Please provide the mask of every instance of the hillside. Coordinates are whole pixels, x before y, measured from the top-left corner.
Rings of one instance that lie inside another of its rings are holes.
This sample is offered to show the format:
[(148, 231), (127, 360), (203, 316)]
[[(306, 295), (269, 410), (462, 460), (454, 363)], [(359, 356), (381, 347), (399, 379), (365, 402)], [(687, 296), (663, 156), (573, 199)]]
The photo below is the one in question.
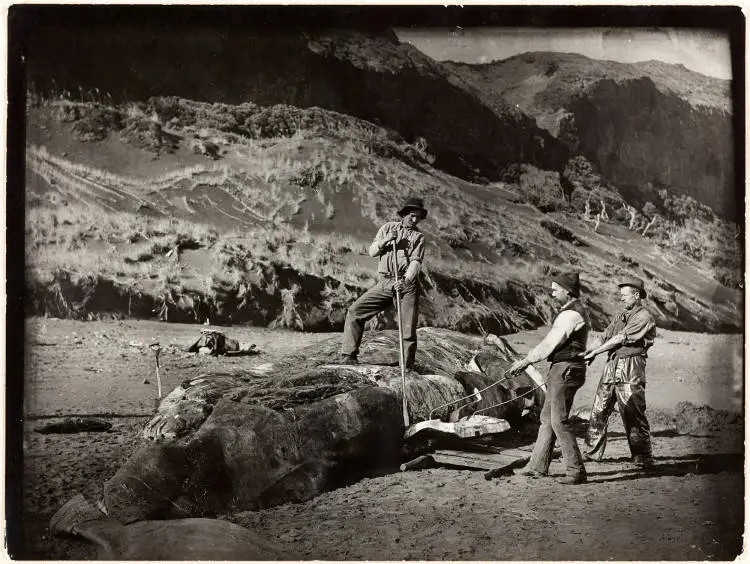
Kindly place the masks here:
[(739, 219), (734, 182), (734, 154), (730, 81), (711, 78), (689, 70), (682, 66), (653, 61), (630, 64), (590, 59), (582, 55), (561, 53), (531, 52), (483, 65), (448, 63), (443, 64), (490, 98), (502, 99), (534, 118), (539, 125), (565, 144), (573, 154), (582, 153), (629, 200), (641, 206), (648, 201), (655, 201), (659, 189), (666, 188), (671, 192), (689, 196), (727, 217)]
[[(613, 222), (595, 230), (584, 218), (565, 212), (545, 213), (529, 199), (539, 178), (557, 178), (528, 164), (516, 182), (481, 185), (454, 177), (436, 168), (427, 148), (361, 119), (317, 108), (303, 109), (287, 105), (209, 104), (172, 97), (156, 97), (143, 102), (118, 105), (32, 100), (27, 116), (27, 313), (86, 319), (111, 316), (217, 323), (239, 323), (310, 330), (340, 330), (348, 304), (374, 279), (374, 261), (364, 253), (379, 223), (392, 218), (399, 202), (412, 193), (425, 198), (431, 214), (423, 226), (428, 242), (428, 260), (423, 278), (426, 294), (419, 322), (473, 332), (509, 333), (547, 323), (554, 309), (548, 290), (549, 275), (561, 269), (579, 268), (595, 327), (600, 329), (616, 307), (611, 280), (628, 272), (646, 278), (650, 306), (662, 327), (703, 331), (736, 331), (742, 328), (741, 293), (715, 283), (710, 265), (681, 256)], [(374, 325), (393, 323), (380, 317)]]
[(435, 167), (461, 178), (499, 180), (510, 162), (529, 162), (542, 168), (562, 170), (567, 159), (568, 149), (526, 115), (500, 100), (484, 100), (472, 85), (408, 44), (401, 43), (392, 31), (268, 29), (247, 21), (247, 26), (231, 25), (217, 35), (215, 27), (191, 25), (170, 27), (167, 34), (159, 26), (137, 25), (75, 27), (69, 22), (67, 26), (39, 25), (29, 42), (28, 84), (38, 94), (60, 96), (70, 99), (116, 103), (158, 96), (177, 96), (192, 100), (236, 104), (251, 102), (262, 105), (287, 104), (302, 108), (317, 107), (357, 117), (396, 131), (410, 143), (422, 138), (435, 158)]

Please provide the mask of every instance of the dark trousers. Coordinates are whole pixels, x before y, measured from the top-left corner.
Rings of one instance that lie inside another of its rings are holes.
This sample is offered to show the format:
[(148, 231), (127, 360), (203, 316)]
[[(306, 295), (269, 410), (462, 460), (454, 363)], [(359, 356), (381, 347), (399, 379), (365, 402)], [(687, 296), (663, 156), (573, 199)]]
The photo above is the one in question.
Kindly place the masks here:
[(607, 444), (607, 429), (609, 418), (616, 403), (625, 428), (631, 455), (650, 458), (652, 454), (649, 423), (646, 417), (645, 378), (646, 359), (642, 355), (625, 358), (608, 360), (606, 364), (594, 398), (586, 439), (586, 443), (589, 448), (588, 454), (597, 460), (602, 459)]
[[(396, 296), (393, 290), (395, 279), (380, 275), (375, 285), (369, 289), (352, 304), (348, 310), (345, 322), (343, 340), (341, 352), (347, 355), (354, 355), (358, 354), (366, 322), (377, 314), (391, 307), (396, 307)], [(401, 317), (405, 362), (405, 367), (411, 367), (415, 358), (417, 347), (417, 335), (416, 331), (418, 318), (419, 292), (418, 282), (415, 282), (404, 289), (400, 296)]]
[(547, 392), (540, 417), (541, 424), (528, 467), (542, 473), (547, 473), (551, 462), (555, 439), (559, 441), (567, 475), (577, 477), (585, 474), (585, 469), (578, 445), (568, 418), (576, 392), (584, 384), (586, 368), (582, 363), (558, 362), (551, 365), (547, 379)]

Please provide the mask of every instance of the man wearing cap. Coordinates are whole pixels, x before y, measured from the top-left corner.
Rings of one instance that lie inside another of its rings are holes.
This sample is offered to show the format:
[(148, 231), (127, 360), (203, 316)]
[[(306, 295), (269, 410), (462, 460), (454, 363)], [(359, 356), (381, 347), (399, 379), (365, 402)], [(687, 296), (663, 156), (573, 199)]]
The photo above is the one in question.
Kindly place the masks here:
[(549, 332), (542, 342), (530, 351), (526, 357), (514, 363), (508, 372), (514, 374), (543, 359), (548, 359), (551, 364), (547, 378), (547, 392), (540, 417), (541, 423), (529, 463), (515, 474), (532, 477), (547, 476), (556, 437), (560, 444), (567, 475), (559, 482), (572, 485), (586, 482), (587, 477), (581, 454), (568, 418), (576, 391), (584, 384), (586, 368), (583, 358), (590, 326), (587, 311), (579, 300), (580, 286), (578, 273), (563, 273), (553, 278), (551, 283), (552, 297), (562, 305)]
[[(403, 331), (403, 342), (406, 368), (411, 367), (414, 361), (417, 347), (417, 336), (416, 332), (418, 316), (419, 292), (418, 276), (424, 257), (424, 236), (417, 228), (418, 223), (428, 215), (421, 198), (412, 197), (408, 199), (399, 211), (400, 221), (387, 222), (379, 230), (369, 249), (369, 254), (373, 257), (379, 257), (377, 283), (351, 305), (346, 316), (340, 362), (344, 364), (356, 364), (365, 322), (394, 304), (398, 290), (401, 301), (401, 323)], [(394, 255), (393, 242), (397, 243)], [(400, 281), (396, 282), (396, 272)]]
[(640, 467), (653, 467), (649, 422), (646, 417), (645, 374), (647, 351), (653, 344), (656, 332), (654, 318), (641, 302), (646, 296), (643, 279), (629, 277), (619, 282), (620, 300), (625, 306), (605, 330), (602, 339), (595, 340), (590, 349), (586, 351), (585, 358), (588, 362), (604, 351), (608, 356), (594, 399), (586, 439), (589, 449), (584, 455), (587, 460), (601, 461), (607, 441), (607, 422), (616, 402), (624, 425), (633, 462)]

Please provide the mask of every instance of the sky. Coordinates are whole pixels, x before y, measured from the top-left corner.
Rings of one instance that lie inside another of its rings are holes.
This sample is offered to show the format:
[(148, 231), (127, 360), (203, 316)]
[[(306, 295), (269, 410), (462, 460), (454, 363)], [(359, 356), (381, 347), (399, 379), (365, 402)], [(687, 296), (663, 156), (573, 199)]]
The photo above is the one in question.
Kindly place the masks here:
[(629, 63), (656, 59), (667, 63), (682, 64), (691, 70), (722, 79), (732, 79), (729, 37), (721, 33), (705, 30), (665, 28), (532, 28), (468, 27), (464, 28), (424, 28), (418, 29), (400, 28), (394, 29), (400, 40), (411, 43), (434, 59), (481, 63), (504, 59), (520, 53), (532, 51), (548, 51), (578, 53), (596, 59), (603, 59)]

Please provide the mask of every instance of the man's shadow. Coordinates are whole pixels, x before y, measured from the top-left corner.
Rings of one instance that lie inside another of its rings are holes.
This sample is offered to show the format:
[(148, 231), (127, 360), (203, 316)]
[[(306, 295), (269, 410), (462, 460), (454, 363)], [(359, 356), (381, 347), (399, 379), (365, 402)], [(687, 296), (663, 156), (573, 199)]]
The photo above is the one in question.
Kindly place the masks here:
[[(718, 454), (691, 454), (673, 457), (655, 456), (655, 465), (648, 469), (634, 467), (623, 470), (599, 470), (611, 463), (623, 463), (631, 461), (629, 457), (621, 457), (592, 464), (588, 466), (588, 475), (591, 482), (601, 483), (626, 481), (651, 477), (679, 477), (691, 475), (717, 474), (723, 472), (729, 472), (742, 473), (744, 468), (744, 455), (740, 453), (722, 453)], [(614, 476), (607, 479), (606, 476)]]

